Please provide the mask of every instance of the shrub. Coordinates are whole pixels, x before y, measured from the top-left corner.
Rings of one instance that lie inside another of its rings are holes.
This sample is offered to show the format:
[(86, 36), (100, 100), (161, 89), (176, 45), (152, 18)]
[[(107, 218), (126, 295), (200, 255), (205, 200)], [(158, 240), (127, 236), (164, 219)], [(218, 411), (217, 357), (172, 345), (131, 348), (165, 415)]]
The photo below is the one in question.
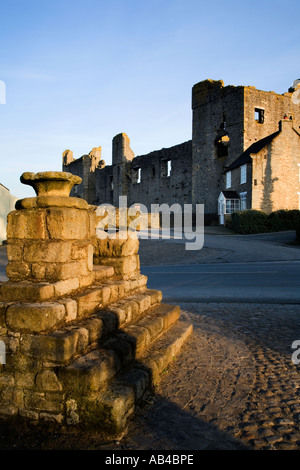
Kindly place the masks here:
[(296, 230), (296, 226), (300, 223), (300, 210), (279, 210), (273, 212), (268, 215), (267, 223), (268, 231)]
[(267, 218), (268, 218), (267, 214), (261, 211), (251, 209), (240, 212), (236, 212), (232, 214), (232, 230), (238, 233), (245, 234), (263, 233), (268, 231), (267, 224)]

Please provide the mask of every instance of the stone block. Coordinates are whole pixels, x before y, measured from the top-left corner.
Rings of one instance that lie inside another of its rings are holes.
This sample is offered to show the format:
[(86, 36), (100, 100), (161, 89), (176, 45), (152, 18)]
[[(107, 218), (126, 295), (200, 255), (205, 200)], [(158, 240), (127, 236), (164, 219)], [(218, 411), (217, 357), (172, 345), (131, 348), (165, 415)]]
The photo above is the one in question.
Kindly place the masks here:
[(42, 303), (26, 303), (14, 304), (8, 307), (6, 314), (6, 325), (14, 331), (25, 331), (38, 333), (58, 326), (63, 323), (65, 316), (65, 308), (63, 304), (52, 302), (46, 302)]
[(24, 241), (15, 239), (13, 240), (8, 240), (7, 245), (7, 257), (8, 261), (22, 261), (23, 259), (23, 249)]
[(79, 278), (78, 277), (79, 283), (79, 287), (82, 288), (87, 287), (94, 283), (95, 278), (94, 276), (94, 272), (92, 272), (88, 274)]
[(0, 302), (0, 328), (4, 328), (6, 327), (5, 318), (5, 314), (7, 306), (8, 305), (4, 302)]
[(59, 413), (63, 411), (63, 403), (58, 401), (52, 401), (48, 399), (45, 398), (42, 394), (36, 393), (31, 393), (27, 395), (26, 394), (24, 399), (25, 407), (29, 409), (29, 410), (40, 411), (54, 412)]
[(133, 239), (128, 237), (126, 238), (120, 238), (112, 239), (108, 238), (104, 239), (99, 239), (97, 238), (94, 242), (95, 250), (94, 248), (95, 256), (101, 257), (99, 258), (106, 257), (125, 257), (134, 255), (138, 253), (139, 245), (139, 239)]
[(54, 371), (50, 370), (45, 370), (40, 372), (39, 372), (36, 377), (36, 384), (38, 389), (45, 391), (55, 392), (62, 391), (62, 385), (58, 379), (58, 378)]
[(6, 274), (9, 279), (15, 281), (20, 281), (24, 280), (32, 278), (31, 277), (31, 267), (29, 263), (27, 263), (20, 261), (9, 261), (6, 267)]
[(33, 263), (31, 266), (31, 276), (34, 280), (41, 281), (45, 279), (46, 268), (44, 264)]
[(35, 373), (29, 372), (23, 372), (25, 371), (19, 372), (17, 371), (15, 374), (15, 382), (17, 387), (30, 389), (34, 387), (35, 381)]
[(103, 302), (103, 288), (99, 287), (89, 289), (83, 293), (76, 296), (75, 298), (77, 302), (78, 313), (78, 317), (80, 318), (95, 312), (100, 308)]
[(109, 278), (113, 276), (114, 274), (114, 270), (112, 266), (111, 266), (98, 265), (93, 267), (95, 281), (100, 281), (106, 278)]
[(10, 212), (7, 217), (7, 238), (9, 239), (13, 238), (22, 239), (43, 239), (48, 238), (46, 223), (46, 210), (42, 209), (30, 209), (28, 210), (21, 210)]
[(67, 323), (73, 321), (77, 318), (77, 303), (75, 300), (71, 299), (63, 299), (58, 301), (63, 304), (65, 308), (66, 313), (65, 320)]
[(81, 333), (81, 332), (74, 328), (66, 331), (56, 331), (50, 334), (38, 335), (27, 334), (23, 338), (20, 349), (21, 354), (44, 361), (50, 361), (54, 363), (65, 363), (71, 359), (77, 352), (77, 347)]
[(49, 238), (57, 240), (78, 240), (87, 239), (89, 236), (89, 223), (87, 211), (74, 208), (58, 208), (49, 208), (47, 216), (47, 227), (49, 235)]
[(103, 332), (103, 323), (102, 319), (98, 318), (90, 318), (85, 322), (84, 327), (88, 330), (89, 336), (89, 343), (91, 344), (98, 341), (101, 336)]
[(71, 253), (71, 259), (74, 260), (87, 259), (88, 257), (88, 247), (89, 245), (85, 242), (87, 241), (81, 241), (77, 242), (73, 242), (72, 244)]
[(24, 243), (23, 259), (25, 262), (32, 263), (38, 262), (51, 263), (57, 263), (59, 262), (64, 263), (70, 260), (71, 254), (71, 242), (66, 241), (42, 240), (40, 241), (28, 241)]
[(67, 280), (57, 281), (54, 285), (54, 290), (55, 296), (59, 297), (70, 293), (73, 292), (79, 288), (79, 279), (75, 277), (76, 278), (65, 279)]
[(76, 261), (65, 263), (49, 263), (45, 265), (46, 269), (45, 270), (45, 280), (52, 282), (56, 282), (62, 280), (66, 280), (87, 275), (89, 272), (86, 264), (81, 260)]
[(67, 263), (64, 263), (59, 266), (57, 266), (58, 268), (58, 279), (68, 279), (73, 278), (77, 276), (80, 277), (89, 274), (87, 264), (81, 260), (80, 261), (76, 261)]
[(113, 258), (105, 257), (101, 258), (101, 265), (112, 266), (114, 269), (115, 274), (123, 277), (128, 278), (134, 274), (139, 272), (140, 267), (139, 256), (137, 255), (132, 255), (132, 256)]
[(48, 300), (54, 297), (54, 288), (53, 284), (43, 283), (34, 283), (25, 281), (23, 282), (7, 282), (1, 285), (1, 295), (5, 300), (10, 301), (28, 301), (26, 302), (43, 301)]

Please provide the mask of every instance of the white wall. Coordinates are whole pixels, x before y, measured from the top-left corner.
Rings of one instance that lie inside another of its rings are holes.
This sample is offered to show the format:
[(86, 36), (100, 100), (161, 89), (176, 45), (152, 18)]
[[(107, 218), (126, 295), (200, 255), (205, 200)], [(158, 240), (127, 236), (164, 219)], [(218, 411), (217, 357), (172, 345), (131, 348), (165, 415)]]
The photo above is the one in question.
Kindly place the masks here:
[(6, 235), (7, 215), (8, 213), (15, 209), (15, 203), (18, 199), (18, 198), (10, 194), (10, 191), (4, 186), (0, 183), (0, 243), (1, 245), (4, 240), (6, 240)]

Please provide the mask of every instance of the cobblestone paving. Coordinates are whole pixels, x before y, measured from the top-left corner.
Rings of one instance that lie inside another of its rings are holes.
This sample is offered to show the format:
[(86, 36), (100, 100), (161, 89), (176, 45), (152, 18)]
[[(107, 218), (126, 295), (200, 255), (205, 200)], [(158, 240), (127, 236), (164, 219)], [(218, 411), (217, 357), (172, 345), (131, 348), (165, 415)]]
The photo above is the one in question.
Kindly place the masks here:
[(116, 448), (123, 449), (195, 450), (202, 449), (239, 449), (300, 450), (300, 366), (292, 363), (292, 343), (300, 338), (300, 305), (240, 304), (210, 304), (184, 304), (182, 316), (194, 323), (194, 335), (170, 369), (164, 376), (152, 400), (151, 406), (145, 406), (130, 426), (128, 433)]

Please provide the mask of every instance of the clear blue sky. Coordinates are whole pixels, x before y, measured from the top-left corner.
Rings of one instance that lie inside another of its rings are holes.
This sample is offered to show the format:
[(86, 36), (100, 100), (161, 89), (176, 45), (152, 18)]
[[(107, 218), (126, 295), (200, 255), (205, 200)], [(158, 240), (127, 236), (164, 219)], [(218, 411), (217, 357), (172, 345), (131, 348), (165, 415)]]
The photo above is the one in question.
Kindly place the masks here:
[(300, 78), (299, 41), (299, 0), (230, 0), (226, 1), (175, 0), (0, 0), (0, 79), (6, 83), (6, 104), (0, 104), (0, 181), (17, 197), (34, 196), (33, 190), (19, 183), (19, 176), (25, 171), (61, 170), (61, 154), (66, 149), (73, 150), (75, 159), (93, 148), (102, 145), (102, 156), (107, 165), (111, 163), (111, 143), (114, 136), (122, 131), (128, 134), (134, 154), (139, 155), (192, 139), (191, 89), (194, 84), (207, 78), (224, 80), (225, 85), (251, 85), (263, 90), (284, 93), (296, 78)]

